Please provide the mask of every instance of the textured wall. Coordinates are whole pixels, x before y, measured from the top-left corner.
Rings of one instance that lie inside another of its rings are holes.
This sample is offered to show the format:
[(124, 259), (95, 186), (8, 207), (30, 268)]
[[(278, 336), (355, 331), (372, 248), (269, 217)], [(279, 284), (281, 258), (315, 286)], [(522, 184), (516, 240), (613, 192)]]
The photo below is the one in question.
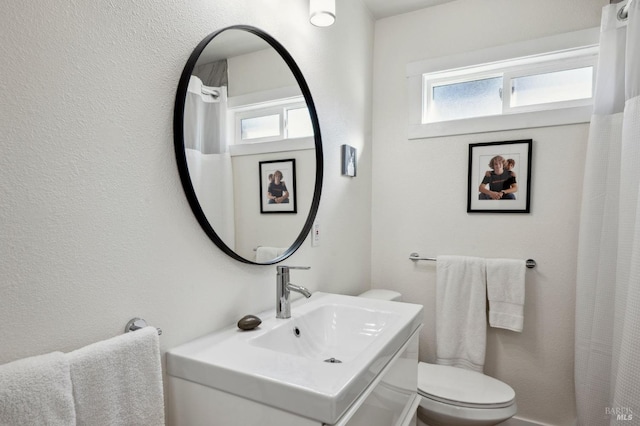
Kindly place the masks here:
[[(421, 360), (435, 361), (435, 264), (427, 262), (415, 264), (407, 258), (414, 250), (425, 256), (453, 254), (493, 257), (535, 258), (538, 268), (527, 272), (525, 327), (523, 334), (489, 328), (485, 372), (510, 384), (516, 391), (520, 416), (556, 425), (571, 425), (575, 417), (573, 382), (573, 346), (577, 229), (588, 124), (415, 140), (407, 140), (407, 119), (406, 64), (425, 59), (456, 54), (598, 26), (604, 0), (524, 0), (516, 2), (505, 0), (460, 0), (425, 10), (377, 21), (374, 52), (373, 252), (372, 261), (373, 286), (391, 288), (404, 294), (407, 301), (425, 304), (425, 324), (421, 337)], [(534, 139), (531, 214), (466, 214), (468, 147), (470, 143), (524, 139)]]
[[(326, 165), (320, 219), (323, 226), (322, 246), (313, 249), (309, 241), (286, 263), (313, 267), (295, 274), (295, 281), (314, 290), (354, 293), (370, 288), (370, 172), (371, 86), (373, 21), (361, 2), (340, 3), (337, 24), (322, 30), (308, 24), (308, 3), (297, 0), (223, 0), (110, 2), (42, 0), (37, 5), (11, 0), (4, 2), (0, 16), (0, 197), (0, 363), (55, 350), (68, 351), (121, 333), (127, 320), (138, 315), (163, 330), (162, 351), (236, 321), (240, 316), (275, 307), (275, 267), (243, 265), (225, 256), (202, 232), (189, 207), (181, 187), (173, 151), (172, 120), (176, 86), (185, 63), (196, 44), (210, 32), (231, 24), (248, 24), (262, 28), (282, 42), (302, 68), (315, 99), (323, 133)], [(340, 144), (349, 143), (360, 148), (360, 176), (354, 180), (340, 176)]]

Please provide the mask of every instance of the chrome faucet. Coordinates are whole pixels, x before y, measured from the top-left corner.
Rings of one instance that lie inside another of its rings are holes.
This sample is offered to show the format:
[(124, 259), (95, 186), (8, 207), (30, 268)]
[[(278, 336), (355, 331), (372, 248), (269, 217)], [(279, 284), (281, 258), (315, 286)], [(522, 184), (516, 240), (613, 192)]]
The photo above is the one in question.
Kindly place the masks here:
[(311, 297), (311, 292), (307, 289), (305, 287), (296, 285), (289, 282), (289, 271), (292, 269), (302, 269), (307, 270), (311, 267), (299, 267), (277, 266), (277, 289), (276, 312), (276, 318), (286, 319), (291, 317), (290, 300), (290, 291), (294, 291), (302, 294), (307, 298)]

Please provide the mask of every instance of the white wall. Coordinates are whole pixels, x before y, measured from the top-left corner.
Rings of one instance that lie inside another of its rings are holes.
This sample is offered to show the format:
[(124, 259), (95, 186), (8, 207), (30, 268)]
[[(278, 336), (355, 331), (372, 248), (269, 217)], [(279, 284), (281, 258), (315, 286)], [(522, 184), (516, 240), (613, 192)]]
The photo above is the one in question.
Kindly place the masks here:
[[(312, 249), (309, 241), (286, 263), (313, 267), (295, 274), (296, 282), (313, 289), (354, 294), (370, 288), (371, 86), (373, 21), (361, 2), (340, 2), (336, 25), (322, 30), (308, 24), (308, 2), (296, 0), (223, 0), (110, 2), (42, 0), (36, 7), (21, 1), (5, 1), (0, 16), (0, 152), (0, 363), (55, 350), (68, 351), (121, 333), (128, 319), (138, 315), (165, 331), (161, 338), (162, 351), (234, 322), (243, 315), (275, 307), (275, 267), (246, 266), (227, 257), (205, 236), (192, 214), (182, 190), (174, 156), (172, 124), (175, 93), (181, 71), (195, 45), (211, 31), (233, 24), (249, 24), (262, 28), (279, 40), (296, 60), (307, 79), (317, 107), (324, 140), (325, 175), (320, 216), (323, 234), (321, 246)], [(361, 150), (359, 178), (346, 179), (340, 175), (340, 144), (350, 143)]]
[[(429, 262), (413, 263), (407, 256), (414, 251), (429, 257), (445, 254), (455, 254), (491, 257), (535, 258), (539, 267), (527, 272), (525, 329), (522, 334), (496, 329), (489, 330), (485, 372), (506, 381), (515, 389), (520, 416), (556, 425), (570, 425), (575, 419), (573, 380), (573, 345), (576, 250), (584, 155), (588, 129), (587, 124), (418, 140), (407, 140), (408, 107), (405, 74), (406, 63), (455, 54), (598, 26), (604, 0), (460, 0), (424, 10), (376, 21), (374, 52), (373, 203), (372, 207), (373, 227), (372, 269), (373, 287), (390, 288), (402, 292), (406, 301), (425, 304), (425, 326), (421, 335), (421, 360), (433, 362), (435, 357), (435, 264)], [(470, 143), (524, 139), (534, 139), (531, 214), (466, 214), (468, 147)]]
[(289, 69), (286, 63), (274, 49), (270, 48), (258, 51), (228, 58), (229, 96), (238, 96), (273, 89), (288, 87), (296, 87), (297, 83), (294, 76)]

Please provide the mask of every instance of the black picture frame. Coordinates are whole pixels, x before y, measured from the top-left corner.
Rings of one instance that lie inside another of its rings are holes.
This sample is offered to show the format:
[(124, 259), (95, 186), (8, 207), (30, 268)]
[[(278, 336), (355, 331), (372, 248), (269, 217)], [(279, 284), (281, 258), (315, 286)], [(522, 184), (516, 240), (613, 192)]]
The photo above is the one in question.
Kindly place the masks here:
[(297, 214), (296, 177), (295, 159), (283, 159), (285, 160), (259, 161), (259, 170), (260, 206), (262, 214), (277, 213), (282, 213)]
[[(468, 191), (467, 202), (467, 213), (530, 213), (532, 157), (533, 139), (479, 143), (469, 145)], [(502, 173), (497, 174), (496, 170), (500, 171), (499, 161), (502, 166)], [(506, 163), (510, 159), (514, 164)], [(481, 192), (481, 185), (486, 191)]]

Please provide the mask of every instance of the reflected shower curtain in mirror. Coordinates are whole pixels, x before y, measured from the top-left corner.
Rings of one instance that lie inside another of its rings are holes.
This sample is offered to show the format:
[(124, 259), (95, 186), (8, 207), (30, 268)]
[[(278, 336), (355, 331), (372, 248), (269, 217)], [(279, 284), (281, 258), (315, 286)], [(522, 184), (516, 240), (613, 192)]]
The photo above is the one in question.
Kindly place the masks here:
[(226, 245), (233, 250), (235, 245), (232, 161), (227, 146), (226, 122), (227, 116), (227, 96), (226, 87), (205, 87), (198, 77), (191, 76), (185, 102), (184, 125), (185, 152), (190, 177), (200, 205), (209, 222)]
[(579, 240), (576, 305), (575, 380), (578, 424), (582, 426), (612, 424), (637, 424), (640, 419), (640, 205), (640, 27), (640, 0), (632, 0), (626, 23), (618, 19), (617, 12), (621, 4), (604, 6), (594, 112), (591, 122), (585, 169)]

